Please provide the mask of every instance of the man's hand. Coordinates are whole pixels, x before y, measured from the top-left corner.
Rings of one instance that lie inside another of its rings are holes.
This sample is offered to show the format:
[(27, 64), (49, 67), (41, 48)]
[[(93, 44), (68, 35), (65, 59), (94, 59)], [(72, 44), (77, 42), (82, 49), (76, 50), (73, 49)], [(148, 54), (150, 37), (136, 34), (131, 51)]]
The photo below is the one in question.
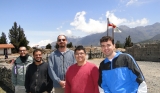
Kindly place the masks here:
[(65, 89), (65, 83), (67, 82), (63, 81), (60, 81), (59, 83), (63, 89), (64, 87)]

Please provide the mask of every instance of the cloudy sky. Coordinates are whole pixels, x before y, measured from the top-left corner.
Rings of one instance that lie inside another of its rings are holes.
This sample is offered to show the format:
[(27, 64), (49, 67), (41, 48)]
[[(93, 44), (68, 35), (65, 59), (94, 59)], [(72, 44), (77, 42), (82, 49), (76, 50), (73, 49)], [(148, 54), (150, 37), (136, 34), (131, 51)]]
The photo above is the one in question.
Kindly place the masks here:
[[(95, 33), (103, 32), (106, 31), (107, 25), (107, 18), (109, 18), (110, 22), (114, 23), (117, 26), (123, 25), (127, 25), (128, 27), (133, 28), (138, 26), (142, 26), (151, 25), (157, 22), (160, 22), (160, 11), (159, 13), (160, 5), (160, 0), (0, 0), (0, 34), (3, 32), (8, 36), (9, 31), (12, 27), (14, 22), (15, 22), (22, 27), (27, 38), (30, 42), (29, 45), (32, 46), (38, 45), (43, 46), (54, 41), (56, 41), (57, 36), (60, 34), (64, 34), (68, 36), (83, 37), (90, 34)], [(8, 41), (9, 43), (9, 38)]]

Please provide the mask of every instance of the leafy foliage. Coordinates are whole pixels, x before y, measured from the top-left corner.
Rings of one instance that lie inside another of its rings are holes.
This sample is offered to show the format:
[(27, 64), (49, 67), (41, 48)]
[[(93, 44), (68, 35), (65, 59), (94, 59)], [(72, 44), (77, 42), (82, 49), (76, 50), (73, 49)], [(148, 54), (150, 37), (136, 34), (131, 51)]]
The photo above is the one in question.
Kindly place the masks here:
[(46, 49), (51, 49), (52, 47), (50, 43), (46, 45)]
[(3, 31), (2, 34), (0, 37), (0, 44), (7, 44), (7, 40), (6, 35)]
[(14, 52), (18, 52), (18, 50), (20, 46), (24, 46), (27, 47), (28, 50), (28, 46), (26, 46), (30, 43), (29, 42), (26, 37), (24, 33), (23, 27), (22, 29), (19, 24), (19, 26), (18, 27), (16, 22), (14, 22), (14, 24), (10, 30), (9, 31), (9, 35), (8, 36), (10, 40), (10, 44), (11, 42), (14, 46), (16, 48), (11, 51)]
[(127, 37), (125, 43), (124, 48), (133, 46), (133, 43), (131, 42), (131, 38), (129, 34), (128, 39)]
[(72, 42), (71, 42), (67, 44), (67, 48), (72, 48), (73, 47)]
[(123, 47), (123, 43), (122, 45), (119, 40), (118, 40), (115, 45), (116, 45), (116, 48), (122, 48)]

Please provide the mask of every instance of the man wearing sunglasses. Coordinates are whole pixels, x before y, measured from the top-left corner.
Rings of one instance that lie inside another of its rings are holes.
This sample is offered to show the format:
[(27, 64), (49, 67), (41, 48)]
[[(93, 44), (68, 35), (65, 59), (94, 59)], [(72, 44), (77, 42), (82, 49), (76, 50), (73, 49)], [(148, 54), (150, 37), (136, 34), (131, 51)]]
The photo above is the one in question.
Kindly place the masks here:
[(48, 68), (48, 72), (50, 76), (50, 77), (52, 80), (53, 81), (54, 93), (64, 93), (65, 83), (65, 79), (66, 71), (72, 64), (76, 63), (74, 56), (74, 51), (67, 48), (67, 39), (65, 35), (59, 35), (57, 38), (57, 50), (56, 50), (50, 54), (49, 59), (48, 57), (49, 64)]

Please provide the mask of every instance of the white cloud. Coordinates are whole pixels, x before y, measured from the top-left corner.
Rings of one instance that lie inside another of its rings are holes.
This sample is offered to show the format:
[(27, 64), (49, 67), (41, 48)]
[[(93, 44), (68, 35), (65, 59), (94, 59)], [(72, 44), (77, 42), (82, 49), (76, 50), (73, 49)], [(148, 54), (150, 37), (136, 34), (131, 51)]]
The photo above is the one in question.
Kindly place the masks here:
[(26, 29), (25, 34), (27, 37), (27, 38), (30, 42), (29, 41), (29, 46), (33, 46), (32, 47), (36, 45), (42, 46), (46, 46), (49, 42), (50, 44), (52, 40), (52, 42), (56, 40), (57, 36), (62, 32), (58, 31), (32, 31), (28, 30), (28, 32)]
[(109, 21), (115, 24), (116, 25), (121, 25), (119, 24), (123, 23), (127, 22), (127, 19), (123, 18), (119, 18), (114, 15), (114, 13), (107, 11), (106, 14), (106, 18), (109, 18)]
[[(102, 20), (101, 18), (98, 20), (93, 19), (89, 19), (89, 20), (87, 23), (86, 20), (85, 16), (86, 12), (85, 11), (79, 12), (75, 15), (74, 21), (69, 24), (74, 27), (77, 31), (78, 30), (88, 33), (97, 33), (106, 31), (107, 25), (107, 24), (106, 20)], [(125, 25), (132, 28), (133, 27), (139, 26), (143, 26), (147, 25), (149, 21), (145, 18), (134, 20), (135, 19), (129, 20), (125, 18), (120, 18), (116, 16), (115, 16), (114, 12), (107, 11), (106, 14), (106, 18), (109, 18), (110, 22), (114, 23), (116, 26)]]
[(126, 6), (130, 5), (138, 1), (139, 0), (129, 0), (131, 1), (127, 2)]
[[(129, 24), (131, 28), (132, 25), (133, 27), (138, 26), (146, 26), (144, 25), (148, 24), (149, 21), (145, 18), (142, 18), (144, 19), (140, 19), (135, 21), (128, 22), (128, 26)], [(127, 24), (127, 23), (126, 22), (126, 24)]]
[(61, 32), (59, 35), (72, 36), (72, 31), (71, 30), (68, 30)]
[(34, 43), (29, 44), (29, 46), (33, 47), (38, 45), (39, 46), (46, 46), (48, 44), (54, 42), (51, 40), (41, 40), (40, 42)]
[(134, 20), (135, 19), (129, 20), (128, 20), (124, 18), (119, 18), (114, 15), (114, 13), (112, 13), (108, 11), (107, 10), (106, 17), (110, 19), (109, 20), (113, 23), (118, 26), (121, 25), (125, 25), (132, 28), (138, 26), (143, 26), (147, 25), (149, 21), (145, 18)]
[(75, 17), (73, 22), (70, 23), (70, 25), (75, 27), (76, 30), (79, 30), (90, 33), (100, 32), (104, 32), (106, 29), (106, 22), (104, 21), (97, 20), (91, 19), (90, 18), (88, 23), (87, 24), (85, 17), (86, 12), (84, 11), (80, 12), (78, 12)]
[(66, 30), (67, 34), (67, 36), (71, 36), (72, 35), (72, 31), (70, 30)]
[(61, 26), (56, 29), (58, 30), (62, 29), (62, 26)]
[(126, 6), (133, 5), (139, 6), (144, 4), (153, 2), (155, 0), (131, 0), (126, 2)]

